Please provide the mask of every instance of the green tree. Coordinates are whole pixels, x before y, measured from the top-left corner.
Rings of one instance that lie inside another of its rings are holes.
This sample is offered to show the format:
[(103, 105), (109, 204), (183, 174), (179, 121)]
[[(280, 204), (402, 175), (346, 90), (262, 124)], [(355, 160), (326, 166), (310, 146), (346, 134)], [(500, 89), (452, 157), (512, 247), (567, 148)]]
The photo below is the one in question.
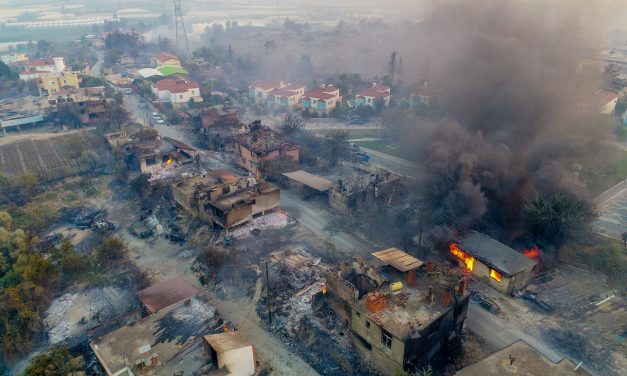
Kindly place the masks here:
[(280, 130), (284, 135), (288, 136), (295, 133), (301, 132), (304, 128), (304, 120), (295, 116), (292, 114), (288, 114), (281, 123), (279, 127)]
[[(547, 243), (558, 249), (566, 243), (575, 240), (580, 240), (590, 233), (592, 223), (597, 217), (590, 203), (583, 199), (566, 192), (557, 191), (552, 193), (529, 200), (525, 203), (522, 212), (523, 219), (530, 233), (538, 239), (542, 239)], [(555, 257), (559, 256), (556, 251)]]
[(54, 346), (49, 352), (35, 356), (25, 370), (23, 376), (64, 376), (73, 372), (82, 371), (84, 370), (84, 362), (81, 357), (73, 358), (66, 347), (60, 346)]

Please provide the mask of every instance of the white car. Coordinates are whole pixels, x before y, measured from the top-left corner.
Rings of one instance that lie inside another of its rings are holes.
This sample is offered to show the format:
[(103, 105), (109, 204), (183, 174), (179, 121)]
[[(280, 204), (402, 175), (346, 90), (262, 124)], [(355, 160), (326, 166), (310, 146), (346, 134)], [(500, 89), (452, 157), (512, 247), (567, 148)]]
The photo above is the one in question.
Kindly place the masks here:
[(165, 121), (162, 119), (156, 119), (157, 124), (165, 124)]
[(152, 112), (152, 116), (154, 117), (158, 117), (159, 115), (160, 114), (156, 112)]

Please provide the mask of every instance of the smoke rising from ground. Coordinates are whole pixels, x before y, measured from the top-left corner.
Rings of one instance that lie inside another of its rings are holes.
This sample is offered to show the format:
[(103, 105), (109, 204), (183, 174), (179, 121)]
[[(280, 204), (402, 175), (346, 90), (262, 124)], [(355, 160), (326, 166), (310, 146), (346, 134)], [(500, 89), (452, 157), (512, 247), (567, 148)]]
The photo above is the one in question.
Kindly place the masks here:
[(520, 225), (519, 211), (524, 200), (536, 194), (545, 194), (558, 189), (573, 190), (571, 164), (591, 140), (603, 138), (603, 132), (590, 123), (595, 119), (577, 112), (577, 103), (592, 96), (597, 88), (595, 80), (584, 74), (577, 74), (577, 65), (582, 49), (591, 38), (590, 19), (582, 20), (578, 1), (538, 1), (452, 0), (438, 3), (425, 24), (431, 43), (425, 77), (442, 86), (451, 119), (444, 121), (427, 134), (421, 146), (425, 154), (428, 180), (425, 185), (425, 194), (438, 216), (444, 216), (463, 226), (482, 224), (501, 229), (513, 235)]

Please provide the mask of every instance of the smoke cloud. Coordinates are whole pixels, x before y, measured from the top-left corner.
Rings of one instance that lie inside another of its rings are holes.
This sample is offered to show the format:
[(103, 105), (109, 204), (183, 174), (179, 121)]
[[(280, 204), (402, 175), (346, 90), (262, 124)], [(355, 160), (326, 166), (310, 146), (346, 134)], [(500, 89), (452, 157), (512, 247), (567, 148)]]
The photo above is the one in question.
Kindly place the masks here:
[(592, 140), (604, 138), (603, 132), (593, 125), (594, 116), (585, 115), (577, 110), (577, 104), (593, 95), (597, 87), (595, 78), (577, 71), (584, 47), (594, 40), (591, 18), (581, 18), (586, 10), (580, 1), (538, 1), (450, 0), (439, 2), (423, 25), (431, 42), (427, 51), (426, 78), (442, 87), (450, 117), (426, 134), (422, 143), (427, 178), (423, 183), (424, 193), (432, 207), (434, 216), (447, 219), (458, 227), (485, 225), (512, 237), (520, 228), (519, 211), (527, 197), (559, 190), (580, 191), (571, 171), (573, 162)]

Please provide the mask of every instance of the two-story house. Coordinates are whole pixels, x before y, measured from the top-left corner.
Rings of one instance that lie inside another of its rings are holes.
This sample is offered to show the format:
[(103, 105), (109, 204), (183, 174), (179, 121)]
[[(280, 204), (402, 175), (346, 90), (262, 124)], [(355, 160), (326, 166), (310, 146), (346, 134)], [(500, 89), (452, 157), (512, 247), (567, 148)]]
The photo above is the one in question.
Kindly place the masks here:
[(377, 107), (377, 103), (381, 103), (382, 105), (387, 107), (391, 98), (391, 89), (389, 86), (381, 84), (373, 84), (373, 86), (367, 89), (360, 91), (357, 95), (355, 99), (355, 106), (369, 106), (373, 108)]
[(274, 160), (282, 157), (291, 159), (294, 163), (298, 164), (300, 155), (300, 146), (287, 141), (281, 134), (266, 127), (261, 125), (260, 121), (256, 119), (249, 127), (248, 132), (234, 136), (235, 161), (238, 165), (259, 177), (263, 175), (263, 163), (267, 161)]
[(174, 106), (184, 104), (188, 104), (191, 100), (195, 102), (202, 102), (203, 98), (200, 94), (200, 89), (198, 83), (194, 81), (186, 79), (179, 80), (169, 79), (163, 79), (152, 84), (152, 90), (155, 95), (160, 101), (169, 102)]
[(255, 81), (253, 84), (249, 85), (249, 97), (259, 103), (267, 102), (269, 95), (272, 91), (290, 86), (290, 83), (282, 81), (271, 81), (265, 82), (259, 81)]
[(153, 63), (155, 67), (166, 66), (172, 66), (181, 67), (181, 63), (180, 59), (176, 56), (172, 54), (165, 52), (160, 52), (153, 55)]
[(24, 63), (23, 68), (24, 68), (19, 74), (19, 78), (25, 81), (28, 81), (40, 78), (44, 75), (49, 74), (59, 74), (66, 69), (63, 57), (53, 57), (55, 58), (35, 59)]
[(305, 110), (316, 113), (328, 113), (336, 107), (340, 105), (342, 99), (339, 88), (332, 86), (328, 86), (323, 84), (320, 88), (306, 93), (302, 99), (302, 104), (303, 110)]
[(291, 110), (295, 108), (300, 107), (302, 98), (305, 91), (305, 87), (301, 85), (291, 85), (284, 87), (275, 89), (269, 92), (267, 96), (267, 102), (270, 107), (281, 108)]

